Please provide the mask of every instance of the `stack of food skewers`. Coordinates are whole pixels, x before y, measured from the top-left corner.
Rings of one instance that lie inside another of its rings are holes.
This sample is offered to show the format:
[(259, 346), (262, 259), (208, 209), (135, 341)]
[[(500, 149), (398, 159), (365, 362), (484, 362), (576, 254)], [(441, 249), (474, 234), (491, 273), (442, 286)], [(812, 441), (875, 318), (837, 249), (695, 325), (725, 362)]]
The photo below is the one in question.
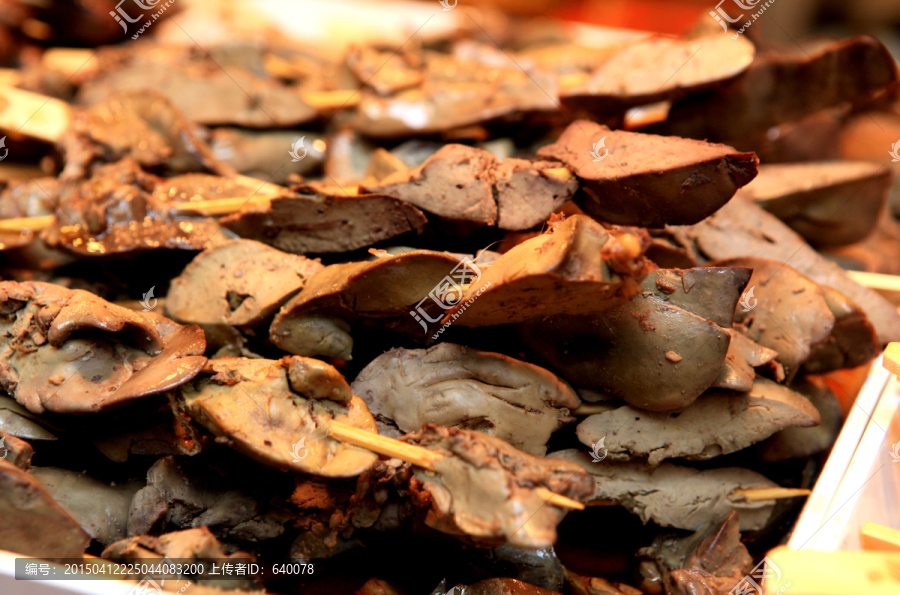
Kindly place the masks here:
[[(890, 166), (842, 159), (809, 141), (816, 130), (837, 130), (862, 114), (897, 113), (897, 65), (879, 42), (866, 36), (825, 44), (806, 54), (779, 53), (705, 22), (686, 37), (613, 38), (599, 49), (572, 42), (563, 27), (499, 21), (406, 47), (354, 47), (341, 56), (324, 55), (285, 39), (190, 49), (157, 43), (149, 36), (127, 44), (23, 58), (0, 90), (0, 124), (14, 153), (39, 156), (42, 176), (27, 168), (0, 192), (0, 346), (0, 436), (10, 455), (0, 462), (0, 548), (46, 559), (219, 558), (314, 561), (322, 570), (289, 583), (198, 581), (197, 592), (319, 589), (323, 592), (444, 592), (463, 584), (473, 593), (729, 593), (754, 566), (754, 552), (783, 538), (840, 427), (847, 372), (870, 363), (888, 342), (900, 340), (900, 316), (892, 304), (835, 264), (889, 223)], [(407, 556), (395, 569), (346, 571), (346, 560), (381, 559), (380, 548)], [(637, 531), (612, 554), (605, 523)], [(403, 575), (424, 551), (434, 558), (423, 578)]]

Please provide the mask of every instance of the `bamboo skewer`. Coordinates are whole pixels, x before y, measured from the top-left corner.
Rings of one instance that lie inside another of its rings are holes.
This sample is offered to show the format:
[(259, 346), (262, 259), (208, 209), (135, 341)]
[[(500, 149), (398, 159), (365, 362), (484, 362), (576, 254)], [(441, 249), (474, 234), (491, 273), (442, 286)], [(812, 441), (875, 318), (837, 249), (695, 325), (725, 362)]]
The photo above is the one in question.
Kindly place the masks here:
[(59, 140), (69, 127), (72, 120), (72, 109), (65, 101), (12, 87), (1, 87), (0, 92), (0, 129), (5, 130), (48, 142), (53, 143)]
[(775, 488), (763, 488), (738, 490), (732, 493), (731, 497), (740, 501), (756, 502), (761, 501), (783, 499), (808, 496), (812, 491), (805, 489), (787, 488), (777, 487)]
[[(743, 502), (754, 502), (784, 499), (807, 496), (812, 492), (807, 489), (785, 488), (778, 487), (776, 488), (765, 488), (737, 490), (729, 495), (732, 499)], [(616, 506), (620, 502), (613, 500), (592, 500), (587, 502), (585, 506)]]
[(900, 343), (894, 342), (888, 344), (885, 350), (883, 364), (884, 368), (896, 375), (900, 375)]
[(615, 405), (603, 403), (583, 403), (571, 411), (571, 414), (578, 416), (588, 416), (607, 412), (615, 409), (622, 405), (619, 404)]
[[(402, 442), (394, 439), (369, 432), (338, 422), (333, 421), (328, 424), (329, 435), (338, 440), (387, 456), (397, 458), (428, 470), (436, 471), (435, 463), (443, 458), (443, 455), (419, 446)], [(583, 510), (586, 506), (579, 502), (556, 493), (542, 487), (534, 487), (534, 491), (544, 500), (559, 507), (572, 509)]]

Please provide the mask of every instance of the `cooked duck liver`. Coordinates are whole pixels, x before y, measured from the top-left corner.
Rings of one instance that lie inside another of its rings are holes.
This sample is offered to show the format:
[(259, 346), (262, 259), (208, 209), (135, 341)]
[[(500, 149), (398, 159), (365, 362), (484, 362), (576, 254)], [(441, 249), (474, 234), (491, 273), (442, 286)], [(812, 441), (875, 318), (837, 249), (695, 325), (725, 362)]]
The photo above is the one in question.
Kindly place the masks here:
[(627, 44), (590, 71), (586, 80), (565, 88), (561, 92), (562, 104), (571, 108), (588, 110), (592, 113), (611, 114), (624, 111), (630, 107), (670, 100), (720, 84), (740, 74), (749, 67), (756, 53), (752, 42), (742, 37), (734, 39), (717, 31), (715, 34), (691, 39), (676, 39), (660, 36), (652, 36)]
[(198, 324), (206, 332), (208, 343), (215, 347), (228, 343), (237, 329), (248, 329), (268, 323), (282, 305), (303, 288), (306, 280), (323, 267), (319, 261), (279, 251), (264, 244), (250, 240), (233, 240), (198, 254), (178, 278), (173, 279), (165, 301), (165, 313), (181, 323)]
[(129, 401), (172, 389), (194, 377), (205, 364), (205, 341), (201, 328), (194, 326), (182, 326), (152, 312), (136, 312), (110, 303), (82, 290), (70, 290), (59, 286), (36, 282), (21, 283), (6, 281), (0, 283), (0, 383), (20, 403), (36, 414), (47, 410), (58, 413), (90, 413), (125, 404)]
[(660, 525), (695, 531), (710, 521), (718, 521), (734, 510), (739, 511), (742, 531), (763, 529), (771, 517), (775, 506), (775, 500), (751, 502), (739, 501), (730, 497), (733, 492), (740, 489), (772, 488), (778, 485), (757, 473), (746, 469), (733, 467), (702, 470), (666, 463), (654, 468), (641, 463), (613, 462), (592, 463), (589, 454), (574, 448), (549, 454), (555, 457), (578, 463), (595, 477), (595, 488), (593, 499), (617, 502), (641, 518), (644, 523), (651, 521)]
[(492, 263), (477, 280), (473, 280), (459, 304), (449, 310), (448, 316), (462, 325), (475, 327), (519, 322), (556, 314), (582, 314), (587, 311), (596, 312), (622, 304), (638, 291), (640, 283), (652, 265), (643, 255), (649, 239), (643, 230), (628, 228), (607, 229), (587, 216), (576, 215), (550, 227), (550, 231), (521, 243)]
[(516, 329), (532, 352), (563, 378), (578, 387), (596, 390), (621, 399), (636, 407), (653, 411), (667, 411), (686, 407), (716, 382), (725, 363), (731, 340), (730, 330), (704, 317), (708, 316), (730, 326), (735, 307), (748, 277), (748, 269), (740, 267), (652, 271), (643, 281), (638, 292), (626, 303), (606, 310), (600, 304), (585, 303), (580, 313), (554, 315), (521, 323)]
[(220, 223), (244, 238), (257, 240), (284, 251), (299, 254), (348, 252), (411, 231), (420, 232), (427, 219), (417, 208), (393, 197), (379, 194), (366, 194), (349, 196), (339, 191), (329, 192), (304, 186), (291, 196), (276, 197), (265, 207), (249, 209), (224, 218)]
[(852, 161), (829, 161), (812, 163), (760, 165), (758, 176), (738, 192), (741, 196), (752, 200), (783, 221), (811, 244), (818, 247), (846, 245), (861, 241), (873, 232), (886, 204), (893, 177), (890, 169), (876, 163)]
[(546, 451), (546, 443), (552, 433), (571, 420), (568, 411), (580, 405), (580, 400), (569, 386), (549, 372), (537, 366), (499, 354), (481, 351), (450, 343), (443, 343), (425, 350), (394, 349), (377, 358), (361, 371), (352, 385), (352, 390), (366, 401), (373, 415), (395, 423), (402, 432), (417, 432), (426, 421), (444, 426), (474, 429), (499, 438), (528, 453), (543, 456)]
[[(582, 186), (576, 200), (581, 208), (597, 219), (617, 224), (656, 227), (697, 223), (723, 206), (737, 191), (756, 176), (758, 160), (753, 153), (742, 153), (730, 147), (676, 137), (666, 137), (611, 129), (586, 120), (578, 120), (567, 127), (557, 142), (540, 149), (537, 154), (540, 158), (561, 160), (581, 181)], [(590, 153), (602, 140), (604, 149), (598, 150), (599, 161)]]
[(144, 486), (143, 481), (129, 481), (112, 484), (91, 477), (86, 474), (53, 467), (35, 467), (31, 472), (60, 506), (75, 518), (91, 538), (106, 546), (126, 537), (126, 531), (132, 499), (136, 492)]
[(36, 478), (7, 461), (0, 461), (0, 514), (4, 520), (0, 525), (0, 548), (21, 554), (46, 559), (82, 558), (91, 538), (67, 512), (56, 503)]
[(347, 263), (328, 266), (311, 277), (302, 291), (283, 306), (270, 327), (270, 338), (275, 345), (290, 353), (307, 356), (327, 356), (348, 360), (352, 357), (353, 340), (350, 327), (355, 323), (368, 322), (418, 337), (429, 331), (428, 320), (435, 331), (441, 317), (461, 296), (463, 285), (476, 274), (467, 263), (449, 254), (423, 250), (416, 250), (395, 255), (382, 256), (373, 261)]
[(737, 197), (720, 210), (699, 224), (683, 230), (705, 256), (711, 260), (745, 257), (755, 257), (773, 260), (784, 263), (821, 285), (830, 287), (840, 292), (860, 306), (876, 330), (879, 342), (883, 344), (892, 341), (900, 341), (900, 316), (893, 305), (877, 293), (852, 281), (842, 269), (819, 254), (798, 235), (778, 219), (750, 201)]
[(281, 361), (240, 358), (223, 358), (210, 361), (202, 376), (194, 383), (183, 387), (179, 398), (193, 419), (246, 455), (268, 466), (328, 477), (350, 477), (358, 475), (375, 463), (378, 455), (327, 437), (327, 422), (333, 419), (377, 434), (375, 422), (361, 398), (353, 396), (349, 402), (305, 398), (296, 392), (288, 377), (291, 357)]
[(427, 525), (450, 534), (463, 534), (481, 543), (498, 545), (506, 543), (515, 547), (542, 548), (551, 546), (556, 540), (556, 527), (567, 511), (549, 504), (532, 490), (537, 485), (576, 500), (582, 500), (591, 494), (592, 478), (574, 463), (553, 458), (536, 457), (517, 450), (503, 440), (478, 432), (425, 424), (420, 432), (403, 438), (446, 456), (435, 463), (436, 473), (420, 469), (414, 469), (415, 481), (411, 486), (418, 499), (429, 506), (429, 513), (424, 520)]
[(611, 460), (628, 460), (632, 458), (646, 458), (649, 464), (654, 466), (669, 458), (708, 459), (742, 449), (788, 427), (806, 427), (818, 425), (821, 420), (818, 412), (807, 398), (783, 386), (764, 379), (758, 379), (749, 393), (744, 394), (718, 390), (709, 390), (677, 415), (644, 411), (628, 406), (589, 416), (578, 425), (577, 434), (580, 441), (589, 446), (605, 438), (604, 443)]

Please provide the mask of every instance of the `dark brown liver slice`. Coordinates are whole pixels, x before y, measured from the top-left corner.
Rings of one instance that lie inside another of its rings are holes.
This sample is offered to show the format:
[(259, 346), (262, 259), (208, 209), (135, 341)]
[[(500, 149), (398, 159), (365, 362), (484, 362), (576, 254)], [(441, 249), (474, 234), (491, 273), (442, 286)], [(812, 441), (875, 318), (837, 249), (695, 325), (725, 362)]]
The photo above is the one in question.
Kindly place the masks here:
[(864, 311), (875, 327), (881, 344), (900, 340), (900, 315), (888, 301), (873, 291), (858, 284), (850, 279), (845, 271), (819, 254), (799, 236), (774, 216), (751, 202), (738, 197), (708, 219), (686, 230), (694, 239), (700, 250), (710, 259), (725, 259), (752, 256), (774, 260), (785, 263), (820, 284), (837, 290), (857, 303)]
[(409, 231), (420, 231), (427, 220), (417, 208), (396, 198), (374, 194), (351, 196), (325, 193), (311, 189), (301, 189), (301, 193), (292, 196), (273, 199), (268, 207), (258, 210), (242, 212), (228, 216), (220, 222), (244, 238), (257, 240), (287, 252), (299, 254), (344, 252), (364, 247)]
[(742, 73), (752, 62), (755, 52), (753, 44), (742, 37), (734, 40), (717, 30), (714, 34), (694, 39), (680, 39), (661, 36), (652, 36), (624, 47), (594, 69), (588, 79), (581, 84), (559, 92), (565, 107), (587, 109), (594, 113), (609, 113), (622, 112), (630, 107), (668, 100), (717, 85)]
[[(698, 141), (615, 130), (581, 119), (569, 126), (557, 142), (538, 150), (538, 157), (557, 159), (566, 164), (582, 182), (582, 191), (575, 197), (580, 207), (596, 218), (618, 224), (651, 227), (697, 223), (720, 208), (742, 187), (756, 176), (758, 160), (752, 153), (741, 153), (730, 147)], [(594, 161), (591, 152), (593, 145), (605, 137), (605, 148), (608, 155), (599, 161)]]
[(832, 43), (811, 53), (768, 53), (759, 55), (745, 73), (716, 92), (705, 92), (687, 97), (673, 105), (668, 120), (654, 129), (661, 133), (733, 143), (739, 146), (742, 139), (781, 123), (792, 121), (844, 102), (859, 102), (898, 81), (896, 64), (890, 53), (880, 41), (868, 36), (858, 36)]
[[(779, 218), (814, 246), (837, 246), (850, 244), (863, 240), (876, 228), (880, 214), (887, 200), (893, 176), (890, 168), (877, 163), (854, 161), (827, 161), (808, 163), (761, 165), (757, 178), (740, 191), (741, 195), (755, 201), (762, 207)], [(849, 209), (841, 208), (853, 204)]]

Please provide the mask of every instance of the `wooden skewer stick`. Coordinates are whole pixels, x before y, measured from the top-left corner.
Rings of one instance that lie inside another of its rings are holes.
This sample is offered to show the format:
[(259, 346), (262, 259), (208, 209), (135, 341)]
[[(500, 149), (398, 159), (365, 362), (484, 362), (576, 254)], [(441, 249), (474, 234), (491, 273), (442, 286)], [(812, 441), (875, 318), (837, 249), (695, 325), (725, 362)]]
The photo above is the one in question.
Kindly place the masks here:
[(53, 224), (56, 216), (50, 215), (45, 216), (41, 216), (21, 218), (0, 219), (0, 231), (7, 232), (22, 232), (27, 231), (38, 232)]
[(765, 488), (737, 490), (730, 495), (733, 499), (752, 502), (808, 496), (812, 492), (807, 489), (801, 489), (776, 487), (777, 488)]
[[(435, 463), (443, 458), (443, 455), (419, 446), (369, 432), (338, 422), (333, 421), (328, 424), (329, 435), (338, 440), (384, 455), (397, 458), (428, 470), (435, 471)], [(535, 493), (548, 502), (560, 507), (581, 510), (585, 508), (584, 504), (551, 491), (539, 486), (534, 488)]]
[[(806, 496), (810, 494), (810, 490), (804, 489), (784, 488), (779, 487), (775, 488), (765, 488), (737, 490), (731, 494), (732, 498), (739, 501), (749, 501), (751, 502), (784, 499)], [(587, 506), (614, 506), (620, 503), (614, 500), (591, 500), (586, 503)]]
[(66, 76), (70, 76), (76, 73), (82, 73), (87, 74), (97, 71), (99, 67), (99, 62), (95, 55), (95, 50), (86, 48), (55, 47), (57, 48), (49, 48), (42, 54), (41, 58), (43, 67), (54, 70)]
[(0, 68), (0, 85), (9, 86), (17, 86), (21, 81), (21, 74), (17, 69), (4, 68)]
[(435, 471), (434, 464), (444, 456), (419, 446), (407, 443), (384, 436), (363, 430), (338, 422), (333, 421), (328, 424), (328, 433), (334, 438), (386, 456), (397, 458), (428, 470)]
[(72, 122), (72, 109), (65, 101), (12, 87), (5, 86), (0, 89), (0, 129), (18, 133), (26, 136), (53, 143), (60, 139)]
[(572, 414), (578, 416), (588, 416), (607, 412), (617, 408), (622, 405), (615, 405), (599, 403), (582, 403), (581, 405), (571, 411)]
[(896, 375), (900, 375), (900, 343), (894, 342), (888, 344), (885, 350), (884, 355), (883, 365), (887, 370)]
[(316, 91), (302, 92), (301, 96), (306, 103), (318, 111), (330, 111), (345, 108), (349, 108), (354, 107), (359, 104), (361, 98), (359, 90), (348, 90)]

